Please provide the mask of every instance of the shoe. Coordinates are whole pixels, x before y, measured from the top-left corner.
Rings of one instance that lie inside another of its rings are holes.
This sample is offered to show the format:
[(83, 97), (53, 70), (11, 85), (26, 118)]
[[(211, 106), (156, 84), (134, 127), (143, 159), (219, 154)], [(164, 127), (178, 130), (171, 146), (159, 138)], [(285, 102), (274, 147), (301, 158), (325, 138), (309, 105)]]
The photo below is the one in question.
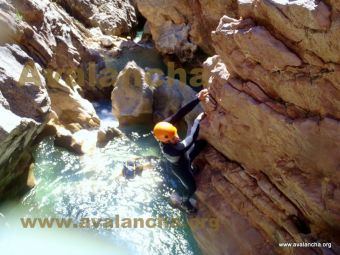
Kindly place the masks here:
[(187, 214), (192, 215), (196, 214), (198, 210), (197, 209), (197, 208), (192, 205), (190, 201), (191, 200), (188, 200), (184, 202), (181, 205), (182, 208)]
[(177, 208), (181, 210), (186, 212), (187, 214), (192, 215), (196, 214), (198, 210), (197, 209), (196, 207), (197, 201), (193, 198), (188, 199), (179, 195), (177, 192), (174, 192), (170, 197), (170, 203), (172, 207)]
[(197, 167), (193, 165), (191, 165), (190, 169), (191, 173), (193, 176), (197, 176), (199, 173), (200, 169)]

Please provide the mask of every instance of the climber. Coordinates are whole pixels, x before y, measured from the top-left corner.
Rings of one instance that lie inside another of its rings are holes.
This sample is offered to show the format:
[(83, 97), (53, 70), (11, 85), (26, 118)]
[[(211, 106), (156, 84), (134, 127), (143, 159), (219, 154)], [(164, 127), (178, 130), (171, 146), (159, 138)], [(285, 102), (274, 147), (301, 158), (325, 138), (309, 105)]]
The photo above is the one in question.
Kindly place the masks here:
[(137, 176), (141, 176), (143, 171), (148, 170), (154, 168), (155, 161), (159, 160), (157, 159), (159, 158), (151, 156), (148, 156), (144, 157), (137, 157), (131, 158), (124, 162), (123, 167), (121, 174), (123, 176), (127, 179), (129, 180), (133, 179)]
[(183, 140), (181, 140), (177, 133), (177, 129), (174, 125), (184, 118), (189, 112), (193, 110), (195, 106), (199, 104), (199, 102), (205, 100), (208, 96), (208, 90), (205, 89), (199, 92), (196, 99), (187, 104), (175, 114), (161, 122), (157, 123), (154, 128), (153, 133), (155, 137), (160, 143), (161, 149), (164, 155), (171, 164), (173, 174), (181, 181), (186, 190), (185, 194), (181, 198), (180, 207), (190, 214), (194, 214), (197, 210), (190, 200), (196, 190), (196, 186), (193, 174), (194, 169), (192, 165), (192, 161), (198, 154), (204, 146), (205, 142), (196, 138), (198, 138), (200, 122), (203, 116), (202, 112), (195, 120), (188, 136)]

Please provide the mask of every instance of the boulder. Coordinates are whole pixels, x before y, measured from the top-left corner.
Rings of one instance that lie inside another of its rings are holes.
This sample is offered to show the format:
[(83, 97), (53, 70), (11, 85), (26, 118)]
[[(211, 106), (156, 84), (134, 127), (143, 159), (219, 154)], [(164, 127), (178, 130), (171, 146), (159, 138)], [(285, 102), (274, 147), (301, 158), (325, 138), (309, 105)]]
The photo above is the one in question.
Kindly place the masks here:
[(112, 102), (112, 111), (114, 115), (118, 118), (120, 124), (126, 124), (130, 123), (143, 122), (148, 119), (152, 119), (153, 107), (153, 93), (152, 89), (146, 81), (145, 76), (144, 70), (137, 66), (137, 64), (133, 61), (128, 63), (124, 69), (119, 73), (118, 77), (113, 89), (111, 98)]
[(73, 134), (68, 130), (61, 127), (59, 127), (58, 129), (57, 127), (57, 132), (55, 138), (54, 143), (56, 146), (64, 148), (71, 152), (72, 152), (78, 155), (82, 155), (86, 153), (85, 152), (83, 148), (84, 140), (77, 140)]
[[(122, 72), (119, 75), (113, 91), (112, 92), (112, 112), (118, 119), (120, 124), (145, 123), (152, 121), (157, 122), (163, 120), (176, 112), (187, 103), (196, 98), (196, 92), (190, 87), (179, 81), (154, 72), (155, 70), (146, 68), (145, 72), (142, 68), (137, 66), (135, 62), (129, 62)], [(199, 105), (185, 117), (186, 126), (191, 126), (192, 122), (203, 109)]]
[(54, 143), (55, 145), (66, 149), (69, 151), (78, 155), (81, 155), (93, 153), (97, 147), (103, 147), (107, 144), (103, 144), (109, 142), (109, 139), (113, 139), (122, 135), (120, 131), (114, 128), (109, 129), (109, 128), (105, 129), (89, 130), (83, 129), (73, 133), (61, 126), (56, 126), (56, 133)]
[(104, 36), (100, 38), (101, 45), (106, 48), (110, 48), (114, 46), (114, 42), (112, 38), (113, 37), (108, 36)]
[(54, 118), (57, 118), (53, 121), (59, 125), (63, 126), (73, 132), (79, 131), (81, 129), (92, 129), (100, 127), (100, 120), (92, 104), (87, 100), (81, 97), (77, 91), (76, 87), (71, 87), (66, 84), (64, 80), (61, 79), (59, 80), (52, 79), (48, 81), (48, 91), (51, 101), (51, 107), (55, 114)]
[(33, 162), (29, 167), (28, 175), (27, 180), (27, 184), (28, 188), (32, 189), (33, 188), (37, 185), (37, 181), (35, 177), (34, 172), (35, 166)]
[[(175, 113), (186, 104), (193, 100), (197, 98), (196, 93), (191, 87), (185, 84), (178, 80), (167, 77), (163, 77), (159, 79), (163, 83), (154, 90), (154, 95), (153, 118), (155, 123), (161, 121)], [(198, 104), (190, 113), (185, 116), (185, 124), (190, 128), (195, 119), (202, 111), (202, 107)]]
[(109, 126), (107, 127), (103, 127), (98, 130), (97, 137), (97, 146), (100, 147), (104, 147), (111, 141), (116, 138), (124, 136), (123, 135), (123, 134), (118, 128)]

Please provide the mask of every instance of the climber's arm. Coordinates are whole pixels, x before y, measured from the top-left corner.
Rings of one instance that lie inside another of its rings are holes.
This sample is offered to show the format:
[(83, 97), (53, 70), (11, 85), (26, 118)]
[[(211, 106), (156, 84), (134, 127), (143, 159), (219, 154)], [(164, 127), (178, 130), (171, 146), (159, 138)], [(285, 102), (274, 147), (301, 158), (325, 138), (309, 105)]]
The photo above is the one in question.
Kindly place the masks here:
[(200, 100), (199, 98), (196, 99), (190, 102), (181, 108), (178, 112), (164, 120), (166, 122), (170, 122), (168, 123), (174, 124), (178, 122), (191, 111), (195, 108), (195, 106), (199, 104)]

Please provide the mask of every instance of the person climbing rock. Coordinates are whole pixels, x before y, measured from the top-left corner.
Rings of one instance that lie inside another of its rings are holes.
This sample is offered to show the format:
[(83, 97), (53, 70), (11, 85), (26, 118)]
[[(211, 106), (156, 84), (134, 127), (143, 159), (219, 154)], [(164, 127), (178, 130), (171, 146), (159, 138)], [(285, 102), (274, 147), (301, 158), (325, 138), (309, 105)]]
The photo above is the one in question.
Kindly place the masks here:
[(198, 140), (200, 122), (204, 114), (203, 112), (196, 118), (187, 137), (183, 140), (179, 138), (175, 125), (180, 121), (199, 104), (199, 103), (207, 98), (210, 93), (206, 89), (199, 92), (196, 99), (190, 102), (183, 107), (176, 113), (163, 121), (156, 124), (153, 130), (153, 133), (155, 137), (160, 143), (161, 150), (166, 158), (171, 164), (173, 174), (179, 179), (187, 191), (181, 197), (181, 201), (180, 205), (188, 214), (196, 213), (197, 209), (190, 200), (196, 190), (196, 186), (193, 174), (194, 169), (191, 163), (205, 145), (205, 141), (201, 140)]

